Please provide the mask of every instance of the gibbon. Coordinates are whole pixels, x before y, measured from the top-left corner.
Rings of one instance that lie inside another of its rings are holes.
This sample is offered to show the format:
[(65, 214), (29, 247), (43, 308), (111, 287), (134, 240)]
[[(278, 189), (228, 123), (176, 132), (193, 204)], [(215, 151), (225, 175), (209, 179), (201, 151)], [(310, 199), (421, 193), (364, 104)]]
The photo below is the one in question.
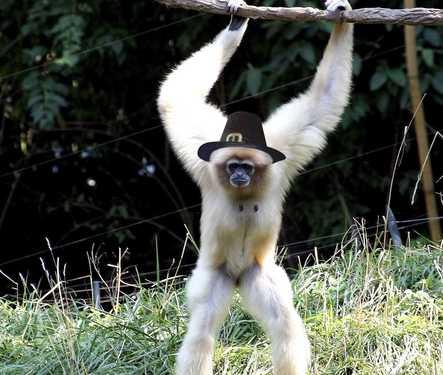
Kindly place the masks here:
[[(310, 356), (310, 344), (302, 321), (294, 308), (291, 284), (284, 270), (275, 264), (274, 255), (280, 229), (284, 199), (292, 180), (313, 157), (325, 146), (327, 134), (335, 128), (347, 104), (350, 90), (353, 41), (353, 26), (345, 23), (336, 24), (312, 83), (305, 93), (278, 108), (263, 124), (257, 116), (243, 112), (234, 113), (227, 117), (215, 106), (206, 102), (209, 92), (240, 43), (247, 26), (248, 20), (233, 17), (229, 26), (218, 34), (212, 42), (206, 45), (181, 63), (169, 74), (161, 86), (158, 99), (158, 107), (164, 127), (176, 154), (201, 190), (202, 202), (200, 251), (197, 265), (187, 283), (187, 304), (190, 311), (190, 319), (187, 331), (177, 357), (176, 374), (181, 375), (204, 375), (213, 374), (212, 357), (217, 332), (227, 313), (233, 292), (236, 286), (247, 310), (260, 322), (271, 339), (273, 370), (277, 375), (303, 375), (308, 371)], [(348, 0), (327, 0), (326, 6), (329, 11), (351, 9)], [(238, 7), (238, 0), (229, 0), (228, 7), (234, 15)]]

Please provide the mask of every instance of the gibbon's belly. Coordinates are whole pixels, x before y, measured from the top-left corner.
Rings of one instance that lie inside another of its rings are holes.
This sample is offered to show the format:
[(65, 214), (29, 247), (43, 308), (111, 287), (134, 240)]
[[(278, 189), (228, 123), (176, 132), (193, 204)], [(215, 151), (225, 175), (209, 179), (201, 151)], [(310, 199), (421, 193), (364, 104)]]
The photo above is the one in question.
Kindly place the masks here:
[(248, 268), (254, 264), (262, 265), (269, 256), (272, 256), (277, 238), (275, 234), (278, 233), (277, 223), (266, 220), (254, 209), (254, 204), (250, 207), (245, 207), (228, 221), (219, 222), (216, 230), (217, 236), (217, 252), (221, 257), (218, 264), (222, 264), (226, 271), (232, 278), (236, 279)]

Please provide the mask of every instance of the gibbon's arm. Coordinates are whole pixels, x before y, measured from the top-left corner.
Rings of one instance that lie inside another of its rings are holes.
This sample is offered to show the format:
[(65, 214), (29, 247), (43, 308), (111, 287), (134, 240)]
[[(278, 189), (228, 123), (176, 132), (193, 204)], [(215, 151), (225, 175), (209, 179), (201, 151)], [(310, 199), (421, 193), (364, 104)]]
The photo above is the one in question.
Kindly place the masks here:
[(206, 163), (197, 156), (198, 147), (206, 142), (219, 140), (226, 122), (225, 115), (217, 108), (207, 102), (207, 97), (211, 89), (218, 78), (223, 68), (230, 59), (240, 43), (247, 26), (246, 20), (238, 30), (225, 29), (217, 35), (213, 41), (202, 48), (180, 64), (169, 74), (161, 86), (157, 103), (160, 114), (168, 136), (178, 157), (197, 183), (201, 182), (206, 169)]
[(288, 189), (291, 179), (325, 146), (327, 133), (331, 132), (336, 127), (347, 104), (351, 87), (353, 36), (353, 24), (337, 24), (330, 38), (314, 79), (309, 89), (299, 97), (280, 107), (269, 117), (264, 126), (268, 144), (284, 153), (288, 157), (284, 162), (276, 164), (276, 168), (280, 168), (284, 178), (283, 186), (284, 190)]

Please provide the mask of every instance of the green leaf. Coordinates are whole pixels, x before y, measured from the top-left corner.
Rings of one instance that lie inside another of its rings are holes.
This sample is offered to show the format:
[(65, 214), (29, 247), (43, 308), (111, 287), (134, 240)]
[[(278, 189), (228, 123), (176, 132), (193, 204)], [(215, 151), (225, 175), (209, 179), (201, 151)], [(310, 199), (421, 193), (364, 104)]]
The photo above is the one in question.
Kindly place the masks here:
[(403, 87), (406, 85), (406, 76), (402, 69), (401, 68), (398, 68), (394, 69), (389, 69), (387, 70), (387, 74), (390, 80), (397, 84), (398, 86)]
[(253, 95), (257, 93), (261, 85), (261, 81), (262, 75), (261, 70), (255, 68), (251, 66), (247, 73), (247, 86), (249, 93)]
[(39, 85), (38, 73), (36, 72), (32, 72), (28, 74), (27, 74), (25, 78), (23, 79), (22, 84), (22, 88), (26, 91), (30, 91), (32, 90)]
[(377, 96), (376, 104), (378, 109), (380, 113), (384, 114), (387, 113), (388, 108), (389, 104), (389, 95), (384, 92), (381, 92), (380, 95)]
[(387, 80), (387, 76), (384, 72), (378, 71), (371, 77), (370, 84), (370, 90), (373, 91), (380, 89), (386, 82)]
[(295, 24), (291, 24), (288, 28), (285, 29), (284, 33), (285, 39), (289, 40), (293, 40), (300, 32), (301, 30), (299, 26), (298, 26), (294, 23)]
[(423, 92), (427, 92), (429, 89), (430, 88), (432, 79), (434, 78), (433, 75), (430, 74), (426, 74), (422, 77), (420, 77), (420, 83), (422, 91)]
[(281, 28), (279, 24), (277, 23), (268, 23), (263, 25), (270, 25), (268, 26), (267, 26), (266, 39), (270, 39), (281, 31)]
[(31, 96), (30, 97), (27, 102), (27, 107), (30, 108), (36, 105), (40, 102), (42, 102), (44, 101), (44, 97), (42, 94), (39, 94)]
[(28, 65), (32, 65), (36, 63), (40, 63), (41, 61), (44, 57), (47, 52), (47, 48), (43, 46), (39, 45), (37, 46), (32, 47), (34, 48), (27, 49), (23, 49), (23, 55)]
[(315, 52), (313, 47), (312, 44), (306, 43), (305, 42), (300, 50), (300, 54), (304, 60), (311, 64), (314, 64), (315, 62)]
[(355, 76), (356, 76), (360, 75), (362, 68), (362, 61), (359, 55), (355, 54), (353, 61), (353, 71)]
[(425, 28), (423, 34), (424, 39), (430, 44), (434, 47), (439, 47), (441, 44), (441, 34), (437, 29), (429, 28)]
[(401, 109), (410, 109), (410, 103), (409, 105), (410, 97), (409, 90), (402, 90), (400, 97), (399, 103)]
[(296, 3), (297, 0), (285, 0), (286, 6), (289, 7), (294, 7)]
[(48, 104), (54, 104), (54, 110), (55, 108), (57, 109), (56, 111), (58, 112), (59, 107), (66, 107), (68, 104), (64, 98), (58, 95), (54, 94), (53, 94), (49, 96), (48, 95), (47, 102), (48, 100)]
[(38, 30), (38, 24), (30, 22), (29, 22), (25, 24), (20, 28), (20, 31), (23, 36), (25, 36), (36, 33)]
[(69, 51), (66, 51), (61, 58), (56, 59), (55, 62), (58, 65), (70, 67), (74, 67), (78, 62), (79, 60), (79, 56), (74, 54)]
[(233, 100), (232, 99), (236, 98), (243, 86), (245, 79), (246, 73), (242, 73), (239, 78), (240, 79), (237, 79), (235, 84), (232, 90), (230, 91), (229, 98), (229, 99)]
[(436, 91), (440, 93), (441, 94), (443, 94), (443, 71), (441, 71), (437, 73), (432, 80), (432, 85)]
[(426, 65), (431, 68), (434, 67), (434, 51), (431, 49), (429, 49), (423, 48), (421, 52), (422, 53), (422, 57)]
[(126, 206), (122, 205), (118, 206), (118, 211), (121, 217), (126, 218), (130, 217), (129, 216), (129, 214)]
[(358, 94), (352, 98), (352, 107), (351, 116), (354, 121), (357, 121), (364, 117), (367, 113), (369, 109), (368, 107), (368, 103), (365, 97), (366, 96), (360, 95), (362, 94)]
[(68, 91), (68, 87), (67, 86), (63, 84), (58, 82), (54, 82), (52, 86), (53, 91), (63, 95), (67, 95)]

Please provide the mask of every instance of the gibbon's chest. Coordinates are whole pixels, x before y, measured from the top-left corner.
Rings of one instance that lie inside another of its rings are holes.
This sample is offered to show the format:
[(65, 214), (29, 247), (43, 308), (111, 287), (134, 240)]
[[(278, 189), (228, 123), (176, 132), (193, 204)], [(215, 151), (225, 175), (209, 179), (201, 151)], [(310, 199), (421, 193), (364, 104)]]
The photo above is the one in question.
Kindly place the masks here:
[(213, 214), (207, 223), (209, 227), (203, 228), (213, 241), (210, 251), (216, 264), (223, 266), (228, 274), (234, 278), (238, 278), (243, 271), (255, 263), (263, 264), (268, 257), (273, 255), (280, 227), (281, 219), (280, 209), (267, 205), (259, 201), (234, 202), (227, 199), (223, 204), (212, 202)]

